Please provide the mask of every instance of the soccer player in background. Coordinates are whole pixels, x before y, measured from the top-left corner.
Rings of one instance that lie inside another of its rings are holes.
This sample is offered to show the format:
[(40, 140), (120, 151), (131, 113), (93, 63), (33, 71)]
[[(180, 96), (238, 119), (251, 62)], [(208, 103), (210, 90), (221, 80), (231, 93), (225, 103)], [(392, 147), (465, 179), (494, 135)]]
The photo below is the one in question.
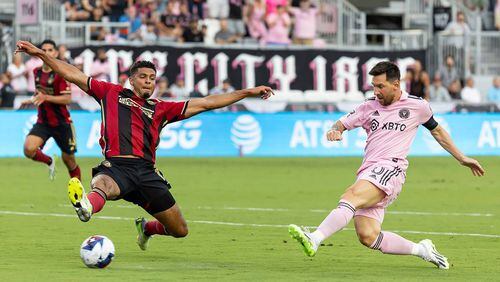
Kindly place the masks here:
[[(53, 180), (56, 172), (55, 159), (43, 153), (42, 149), (48, 139), (52, 137), (60, 149), (62, 153), (61, 157), (68, 170), (70, 177), (75, 177), (81, 180), (81, 172), (74, 155), (77, 150), (76, 143), (76, 138), (71, 118), (68, 110), (67, 105), (71, 103), (71, 96), (70, 85), (61, 75), (56, 73), (48, 64), (44, 63), (41, 67), (38, 67), (33, 70), (35, 79), (36, 93), (30, 100), (23, 101), (22, 105), (31, 104), (37, 105), (38, 113), (37, 121), (27, 136), (24, 145), (24, 153), (26, 157), (38, 162), (47, 163), (49, 170), (49, 178)], [(57, 58), (58, 54), (56, 43), (51, 40), (45, 40), (40, 45), (41, 49), (47, 57)]]
[(271, 88), (264, 86), (201, 98), (196, 98), (182, 102), (169, 102), (149, 98), (155, 89), (156, 71), (154, 64), (147, 61), (136, 61), (130, 69), (130, 83), (133, 89), (126, 89), (119, 85), (96, 80), (89, 77), (75, 67), (52, 57), (26, 41), (18, 41), (16, 52), (23, 52), (41, 59), (63, 78), (79, 87), (100, 103), (102, 115), (101, 137), (100, 142), (105, 159), (101, 164), (92, 170), (91, 192), (86, 195), (83, 186), (77, 178), (71, 178), (68, 187), (68, 195), (80, 220), (85, 222), (102, 209), (106, 201), (122, 199), (139, 205), (157, 220), (149, 221), (139, 217), (135, 222), (138, 233), (138, 246), (145, 251), (149, 238), (156, 234), (177, 237), (185, 237), (188, 232), (186, 221), (169, 190), (171, 186), (155, 166), (155, 156), (161, 130), (168, 124), (191, 117), (202, 112), (227, 106), (247, 97), (259, 97), (266, 99), (273, 93)]
[(437, 251), (432, 241), (428, 239), (415, 243), (391, 232), (381, 230), (385, 210), (398, 196), (405, 181), (408, 162), (406, 158), (417, 131), (419, 125), (426, 127), (438, 143), (452, 155), (460, 164), (470, 168), (474, 176), (482, 176), (484, 171), (479, 162), (462, 154), (454, 144), (449, 134), (433, 119), (433, 114), (427, 101), (400, 90), (400, 72), (397, 66), (390, 62), (380, 62), (368, 73), (373, 76), (372, 82), (375, 96), (366, 100), (353, 111), (339, 119), (325, 135), (329, 141), (342, 141), (342, 133), (361, 126), (368, 134), (363, 162), (357, 173), (357, 181), (348, 188), (340, 198), (338, 206), (328, 215), (313, 233), (292, 224), (288, 227), (290, 235), (301, 244), (306, 256), (314, 256), (321, 242), (342, 229), (354, 218), (355, 229), (360, 242), (371, 249), (378, 250), (385, 254), (414, 255), (432, 263), (441, 269), (449, 269), (448, 259)]

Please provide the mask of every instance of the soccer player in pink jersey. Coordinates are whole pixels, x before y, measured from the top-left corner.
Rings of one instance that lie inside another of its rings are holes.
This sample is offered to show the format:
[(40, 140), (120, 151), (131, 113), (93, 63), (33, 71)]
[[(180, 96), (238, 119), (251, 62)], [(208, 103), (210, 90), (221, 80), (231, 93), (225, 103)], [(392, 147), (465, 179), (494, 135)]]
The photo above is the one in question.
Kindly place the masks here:
[(293, 224), (289, 226), (289, 234), (301, 244), (306, 255), (314, 256), (322, 241), (344, 228), (353, 218), (356, 232), (361, 243), (372, 249), (379, 250), (385, 254), (412, 255), (417, 256), (436, 265), (439, 269), (449, 269), (448, 259), (437, 251), (432, 241), (428, 239), (415, 243), (391, 232), (381, 230), (385, 210), (398, 196), (405, 180), (408, 163), (406, 158), (416, 134), (419, 125), (426, 127), (439, 144), (445, 149), (462, 165), (470, 168), (474, 176), (482, 176), (484, 171), (479, 162), (464, 155), (454, 144), (449, 134), (435, 120), (427, 101), (400, 90), (400, 72), (397, 66), (390, 62), (380, 62), (370, 71), (375, 97), (368, 99), (354, 110), (336, 122), (326, 136), (329, 141), (342, 141), (342, 132), (361, 127), (368, 133), (364, 159), (357, 173), (357, 181), (341, 196), (338, 206), (328, 215), (314, 232), (310, 232)]

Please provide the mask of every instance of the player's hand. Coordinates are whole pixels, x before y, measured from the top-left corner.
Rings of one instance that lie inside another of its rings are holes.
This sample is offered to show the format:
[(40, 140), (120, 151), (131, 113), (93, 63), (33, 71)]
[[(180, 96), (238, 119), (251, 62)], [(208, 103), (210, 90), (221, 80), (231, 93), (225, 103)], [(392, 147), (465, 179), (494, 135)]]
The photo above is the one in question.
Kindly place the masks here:
[(34, 105), (39, 106), (46, 101), (47, 101), (48, 95), (44, 94), (43, 92), (37, 91), (37, 93), (36, 95), (32, 97), (32, 101)]
[(467, 157), (466, 157), (459, 163), (462, 165), (470, 168), (474, 176), (483, 176), (485, 172), (485, 171), (477, 160)]
[(248, 89), (246, 90), (250, 92), (249, 93), (248, 97), (259, 97), (264, 100), (269, 98), (270, 96), (274, 95), (274, 93), (270, 87), (266, 86), (259, 86), (257, 87)]
[(326, 134), (327, 140), (330, 141), (341, 141), (343, 139), (342, 134), (342, 132), (338, 130), (332, 129), (330, 129)]
[(26, 107), (26, 106), (31, 104), (33, 103), (31, 99), (27, 99), (29, 100), (25, 100), (21, 102), (20, 107), (21, 108)]
[(19, 41), (16, 43), (16, 47), (15, 54), (24, 52), (25, 53), (32, 56), (43, 53), (43, 51), (35, 46), (31, 43), (27, 41)]

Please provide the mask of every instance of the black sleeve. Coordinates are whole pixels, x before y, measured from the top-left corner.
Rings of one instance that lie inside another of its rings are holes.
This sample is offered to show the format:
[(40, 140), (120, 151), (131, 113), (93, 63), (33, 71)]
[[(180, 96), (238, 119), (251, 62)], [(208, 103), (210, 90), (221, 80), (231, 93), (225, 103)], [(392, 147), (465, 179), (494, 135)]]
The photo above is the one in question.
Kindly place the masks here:
[(431, 131), (431, 130), (435, 129), (438, 125), (437, 121), (435, 120), (433, 116), (431, 116), (429, 120), (422, 125), (427, 128), (427, 129)]

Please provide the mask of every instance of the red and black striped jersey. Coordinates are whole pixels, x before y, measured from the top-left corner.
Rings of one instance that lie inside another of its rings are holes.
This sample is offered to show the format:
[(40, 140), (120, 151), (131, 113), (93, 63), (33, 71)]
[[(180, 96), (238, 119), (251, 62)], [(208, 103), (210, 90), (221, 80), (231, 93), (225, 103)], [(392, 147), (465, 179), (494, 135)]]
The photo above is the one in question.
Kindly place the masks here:
[(179, 102), (169, 102), (156, 99), (145, 99), (136, 95), (129, 89), (123, 88), (122, 86), (89, 78), (88, 83), (88, 94), (90, 95), (100, 103), (102, 116), (100, 145), (104, 156), (108, 158), (119, 155), (133, 155), (155, 163), (156, 150), (160, 140), (160, 134), (163, 127), (170, 123), (181, 120), (185, 118), (184, 114), (189, 101)]
[[(48, 95), (52, 95), (56, 96), (61, 95), (71, 95), (70, 84), (64, 80), (61, 76), (52, 71), (48, 72), (43, 71), (41, 66), (33, 70), (35, 79), (35, 84), (36, 90)], [(58, 104), (47, 102), (43, 102), (38, 108), (38, 116), (37, 123), (46, 124), (51, 127), (55, 127), (64, 124), (70, 124), (71, 120), (67, 105)]]

